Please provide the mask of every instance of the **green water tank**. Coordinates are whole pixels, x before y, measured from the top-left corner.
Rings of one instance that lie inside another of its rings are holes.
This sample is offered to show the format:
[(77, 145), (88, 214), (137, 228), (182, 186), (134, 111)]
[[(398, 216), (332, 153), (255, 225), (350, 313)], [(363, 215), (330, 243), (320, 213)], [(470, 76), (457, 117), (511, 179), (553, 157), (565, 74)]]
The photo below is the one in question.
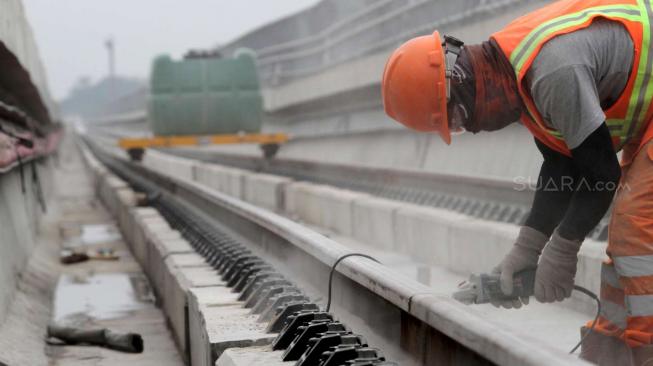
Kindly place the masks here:
[(253, 51), (241, 50), (232, 58), (205, 57), (201, 58), (189, 58), (178, 61), (173, 60), (168, 56), (159, 56), (154, 60), (150, 80), (150, 93), (148, 107), (149, 119), (152, 131), (156, 135), (168, 136), (175, 135), (194, 135), (248, 133), (257, 133), (261, 131), (262, 117), (262, 100)]

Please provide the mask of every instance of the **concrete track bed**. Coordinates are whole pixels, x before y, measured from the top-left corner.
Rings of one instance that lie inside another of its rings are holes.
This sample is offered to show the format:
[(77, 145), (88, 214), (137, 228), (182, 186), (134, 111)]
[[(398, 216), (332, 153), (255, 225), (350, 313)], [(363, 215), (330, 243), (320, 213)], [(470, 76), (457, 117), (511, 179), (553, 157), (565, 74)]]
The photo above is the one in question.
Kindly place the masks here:
[[(370, 343), (383, 349), (388, 358), (406, 364), (426, 364), (437, 361), (447, 364), (484, 364), (519, 365), (584, 364), (574, 357), (542, 346), (526, 334), (505, 330), (499, 325), (485, 319), (472, 309), (463, 307), (447, 297), (435, 294), (429, 288), (386, 267), (362, 258), (349, 258), (338, 266), (334, 284), (334, 313), (358, 332), (369, 336)], [(324, 301), (327, 277), (330, 266), (341, 256), (353, 252), (344, 246), (294, 222), (186, 179), (178, 179), (164, 176), (142, 166), (129, 165), (128, 169), (157, 183), (168, 194), (174, 191), (174, 198), (236, 237), (301, 286), (305, 293), (317, 301)]]

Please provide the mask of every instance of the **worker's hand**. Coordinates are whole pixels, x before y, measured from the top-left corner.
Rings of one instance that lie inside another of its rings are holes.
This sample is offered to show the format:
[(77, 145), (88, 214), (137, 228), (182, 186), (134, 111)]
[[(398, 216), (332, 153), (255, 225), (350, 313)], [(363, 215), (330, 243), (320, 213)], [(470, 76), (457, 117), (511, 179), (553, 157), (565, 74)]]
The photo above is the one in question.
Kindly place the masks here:
[[(492, 272), (500, 275), (501, 288), (504, 294), (508, 295), (512, 294), (513, 288), (513, 275), (525, 269), (536, 268), (538, 264), (538, 259), (543, 248), (546, 244), (548, 239), (543, 233), (529, 227), (524, 226), (521, 229), (515, 244), (511, 250), (497, 267)], [(497, 307), (512, 308), (520, 308), (524, 304), (528, 304), (528, 296), (520, 299), (516, 299), (512, 301), (492, 301), (492, 304)]]
[(557, 301), (561, 301), (571, 296), (573, 290), (575, 277), (577, 268), (578, 256), (582, 241), (578, 240), (570, 240), (562, 238), (556, 231), (549, 242), (544, 249), (542, 254), (536, 271), (534, 295), (537, 300), (544, 303), (549, 303)]

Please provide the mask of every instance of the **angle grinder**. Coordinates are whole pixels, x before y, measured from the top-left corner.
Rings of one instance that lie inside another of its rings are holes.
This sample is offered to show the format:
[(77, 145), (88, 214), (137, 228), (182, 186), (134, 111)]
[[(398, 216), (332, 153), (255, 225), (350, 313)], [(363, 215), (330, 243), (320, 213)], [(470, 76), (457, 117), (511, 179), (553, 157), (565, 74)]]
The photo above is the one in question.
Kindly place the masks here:
[(499, 302), (516, 300), (522, 297), (530, 297), (534, 294), (535, 269), (528, 269), (513, 274), (513, 290), (511, 295), (505, 295), (501, 289), (500, 282), (500, 274), (472, 274), (468, 280), (463, 282), (458, 286), (459, 290), (453, 293), (453, 298), (465, 304), (482, 304), (489, 303), (493, 301)]

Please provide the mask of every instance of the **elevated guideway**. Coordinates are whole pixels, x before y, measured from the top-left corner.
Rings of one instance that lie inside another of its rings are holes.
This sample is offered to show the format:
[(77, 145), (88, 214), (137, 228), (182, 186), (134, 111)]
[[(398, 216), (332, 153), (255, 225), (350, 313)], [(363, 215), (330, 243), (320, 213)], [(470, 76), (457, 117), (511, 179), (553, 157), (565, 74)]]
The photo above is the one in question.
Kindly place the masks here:
[[(384, 115), (380, 100), (379, 84), (385, 59), (394, 47), (414, 35), (427, 33), (436, 28), (471, 42), (479, 42), (514, 18), (549, 1), (362, 1), (358, 2), (326, 0), (308, 10), (258, 29), (220, 48), (225, 55), (243, 46), (256, 49), (265, 96), (266, 117), (264, 132), (288, 132), (292, 139), (281, 147), (275, 160), (263, 160), (257, 146), (205, 147), (146, 152), (144, 163), (131, 167), (163, 181), (172, 180), (172, 192), (212, 190), (281, 215), (355, 250), (366, 250), (441, 296), (449, 296), (455, 284), (472, 272), (485, 272), (500, 261), (515, 239), (520, 221), (528, 208), (532, 190), (518, 191), (514, 185), (534, 183), (541, 160), (528, 131), (516, 124), (494, 134), (464, 135), (455, 137), (453, 146), (445, 146), (437, 136), (413, 133), (402, 129)], [(577, 295), (560, 306), (535, 305), (518, 312), (506, 312), (484, 307), (471, 309), (512, 331), (527, 324), (531, 336), (563, 353), (578, 336), (578, 327), (593, 315), (594, 303)], [(89, 138), (116, 154), (115, 142), (118, 137), (147, 132), (142, 113), (130, 123), (127, 118), (113, 124), (109, 115), (101, 124), (89, 124)], [(598, 292), (599, 270), (605, 248), (604, 225), (595, 232), (597, 240), (588, 240), (581, 253), (578, 283)], [(454, 198), (430, 204), (428, 195), (410, 191), (424, 185), (437, 194)], [(509, 206), (508, 219), (496, 219), (486, 207)], [(490, 204), (454, 199), (456, 194), (495, 201)], [(202, 192), (204, 210), (211, 210), (217, 200)], [(233, 208), (239, 205), (225, 198), (219, 198)]]

